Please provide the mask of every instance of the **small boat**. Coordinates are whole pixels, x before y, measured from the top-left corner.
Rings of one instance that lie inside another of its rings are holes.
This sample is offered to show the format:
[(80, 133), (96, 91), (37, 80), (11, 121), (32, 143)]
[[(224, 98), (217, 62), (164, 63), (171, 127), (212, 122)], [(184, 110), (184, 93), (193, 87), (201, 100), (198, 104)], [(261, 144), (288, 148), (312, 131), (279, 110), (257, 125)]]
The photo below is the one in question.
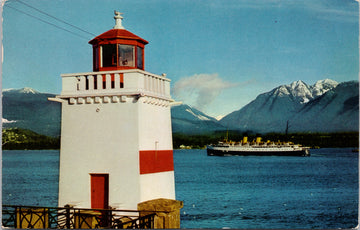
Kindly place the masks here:
[(230, 156), (234, 155), (245, 156), (310, 156), (309, 147), (303, 147), (300, 145), (294, 144), (290, 142), (276, 142), (278, 143), (268, 141), (263, 143), (260, 136), (255, 139), (257, 140), (250, 143), (247, 141), (247, 137), (244, 137), (242, 141), (238, 142), (234, 142), (226, 140), (215, 145), (207, 145), (207, 156)]

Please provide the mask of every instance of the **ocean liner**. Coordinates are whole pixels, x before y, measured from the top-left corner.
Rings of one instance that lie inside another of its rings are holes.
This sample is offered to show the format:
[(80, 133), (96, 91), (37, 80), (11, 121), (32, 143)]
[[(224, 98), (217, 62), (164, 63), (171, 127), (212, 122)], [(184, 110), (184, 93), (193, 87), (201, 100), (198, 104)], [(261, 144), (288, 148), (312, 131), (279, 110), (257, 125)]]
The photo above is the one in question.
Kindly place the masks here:
[(257, 137), (256, 141), (250, 142), (247, 141), (247, 137), (244, 137), (242, 141), (238, 142), (226, 141), (220, 142), (215, 145), (207, 145), (207, 155), (212, 156), (230, 156), (234, 155), (247, 156), (310, 156), (309, 147), (302, 147), (301, 145), (297, 145), (290, 142), (269, 142), (271, 141), (263, 142), (261, 141), (261, 137)]

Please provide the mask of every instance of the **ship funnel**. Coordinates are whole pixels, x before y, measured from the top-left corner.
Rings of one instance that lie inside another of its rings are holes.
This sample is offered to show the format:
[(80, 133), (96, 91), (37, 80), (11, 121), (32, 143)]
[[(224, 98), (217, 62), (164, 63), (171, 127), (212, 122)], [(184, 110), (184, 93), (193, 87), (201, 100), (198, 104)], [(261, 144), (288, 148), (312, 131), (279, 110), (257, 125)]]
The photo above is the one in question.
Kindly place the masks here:
[(246, 144), (247, 143), (248, 137), (244, 136), (243, 139), (243, 144)]
[(256, 142), (258, 145), (261, 141), (261, 137), (256, 137)]

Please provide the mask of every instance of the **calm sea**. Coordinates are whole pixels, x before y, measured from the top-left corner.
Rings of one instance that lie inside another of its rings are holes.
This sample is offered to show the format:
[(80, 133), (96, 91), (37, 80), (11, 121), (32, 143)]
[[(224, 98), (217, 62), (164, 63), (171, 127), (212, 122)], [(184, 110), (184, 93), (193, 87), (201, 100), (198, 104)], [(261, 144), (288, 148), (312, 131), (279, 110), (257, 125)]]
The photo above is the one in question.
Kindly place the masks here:
[[(342, 228), (352, 228), (358, 225), (358, 194), (359, 190), (358, 169), (358, 153), (354, 153), (349, 149), (318, 149), (311, 151), (311, 157), (208, 157), (205, 150), (174, 150), (176, 190), (177, 199), (184, 201), (184, 207), (181, 211), (181, 228), (315, 228), (319, 229)], [(3, 151), (3, 186), (2, 190), (3, 204), (51, 206), (57, 206), (59, 151), (42, 150), (44, 151)]]

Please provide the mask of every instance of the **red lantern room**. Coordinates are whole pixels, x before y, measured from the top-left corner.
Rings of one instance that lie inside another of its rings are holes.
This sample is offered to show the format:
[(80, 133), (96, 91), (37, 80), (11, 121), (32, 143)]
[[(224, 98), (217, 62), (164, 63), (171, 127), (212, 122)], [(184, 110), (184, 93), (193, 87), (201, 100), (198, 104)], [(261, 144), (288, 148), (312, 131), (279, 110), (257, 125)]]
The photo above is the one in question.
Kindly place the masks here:
[(115, 11), (115, 24), (114, 28), (96, 37), (89, 42), (93, 47), (93, 71), (110, 71), (114, 70), (135, 69), (139, 69), (144, 70), (144, 50), (145, 46), (148, 42), (140, 37), (124, 29), (122, 25), (122, 18), (121, 13)]

